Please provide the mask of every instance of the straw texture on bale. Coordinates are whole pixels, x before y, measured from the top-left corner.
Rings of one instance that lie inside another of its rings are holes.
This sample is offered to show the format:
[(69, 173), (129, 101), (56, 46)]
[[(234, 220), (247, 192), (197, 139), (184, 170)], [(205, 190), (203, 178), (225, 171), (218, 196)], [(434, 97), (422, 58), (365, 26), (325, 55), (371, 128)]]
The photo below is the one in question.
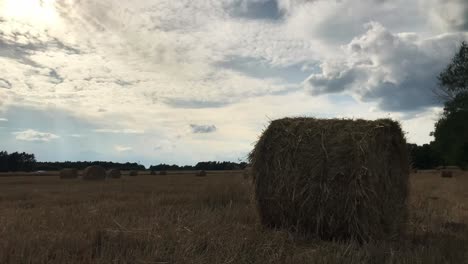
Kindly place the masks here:
[(441, 173), (441, 177), (446, 178), (452, 178), (453, 176), (453, 172), (449, 170), (442, 170)]
[(106, 172), (104, 168), (100, 166), (90, 166), (86, 168), (83, 173), (83, 180), (105, 180), (106, 176)]
[(165, 170), (161, 171), (160, 170), (159, 175), (167, 175), (167, 171), (163, 171)]
[(121, 178), (121, 171), (117, 169), (112, 169), (107, 171), (107, 178), (115, 178), (113, 179)]
[(60, 171), (59, 175), (60, 179), (74, 179), (78, 178), (78, 170), (76, 169), (64, 169)]
[(196, 175), (196, 176), (201, 177), (203, 177), (207, 175), (206, 171), (205, 170), (201, 170), (197, 172)]
[(129, 176), (138, 176), (138, 171), (134, 170), (133, 170), (129, 172)]
[(365, 241), (396, 238), (402, 230), (407, 216), (406, 203), (408, 187), (409, 163), (406, 142), (399, 123), (388, 119), (382, 119), (374, 121), (301, 118), (286, 118), (273, 121), (263, 133), (249, 157), (252, 167), (257, 205), (262, 223), (267, 226), (275, 228), (284, 228), (307, 237), (313, 237), (329, 240), (354, 239), (360, 241)]

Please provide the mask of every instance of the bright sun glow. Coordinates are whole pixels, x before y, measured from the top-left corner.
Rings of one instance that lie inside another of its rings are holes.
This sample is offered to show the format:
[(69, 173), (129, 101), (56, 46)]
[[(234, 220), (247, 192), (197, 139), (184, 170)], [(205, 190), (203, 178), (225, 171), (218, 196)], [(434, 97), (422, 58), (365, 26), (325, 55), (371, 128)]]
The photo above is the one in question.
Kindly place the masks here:
[(0, 14), (5, 17), (11, 19), (17, 20), (23, 22), (27, 22), (33, 23), (38, 26), (52, 26), (58, 22), (58, 15), (56, 11), (55, 4), (55, 0), (0, 0)]

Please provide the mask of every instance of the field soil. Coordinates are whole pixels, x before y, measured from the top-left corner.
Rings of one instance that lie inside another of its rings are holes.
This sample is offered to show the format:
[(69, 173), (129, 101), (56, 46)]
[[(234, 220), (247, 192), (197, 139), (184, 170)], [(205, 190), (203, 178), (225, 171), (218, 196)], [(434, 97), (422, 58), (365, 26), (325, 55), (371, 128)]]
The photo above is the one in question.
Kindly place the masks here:
[(409, 219), (406, 232), (398, 241), (383, 241), (361, 245), (353, 242), (329, 242), (314, 240), (303, 240), (284, 231), (267, 229), (260, 225), (254, 201), (251, 182), (243, 178), (242, 172), (208, 172), (207, 177), (194, 177), (195, 173), (170, 173), (166, 175), (142, 175), (98, 182), (89, 182), (78, 179), (61, 181), (54, 172), (47, 176), (35, 176), (27, 174), (1, 175), (0, 180), (0, 263), (198, 263), (282, 263), (447, 263), (468, 263), (468, 173), (456, 172), (453, 178), (441, 178), (438, 171), (421, 171), (410, 176)]

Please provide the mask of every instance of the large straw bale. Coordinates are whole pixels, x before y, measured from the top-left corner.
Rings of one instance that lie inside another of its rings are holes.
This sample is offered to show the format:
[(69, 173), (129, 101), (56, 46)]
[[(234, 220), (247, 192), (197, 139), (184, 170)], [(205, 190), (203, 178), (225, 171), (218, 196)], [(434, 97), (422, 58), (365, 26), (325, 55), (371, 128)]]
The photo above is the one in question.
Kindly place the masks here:
[(89, 166), (84, 170), (82, 178), (84, 179), (82, 180), (105, 180), (106, 176), (106, 172), (104, 168), (100, 166)]
[(249, 158), (252, 165), (252, 172), (254, 179), (256, 199), (261, 220), (264, 225), (275, 228), (284, 228), (308, 237), (316, 237), (328, 240), (354, 239), (362, 241), (397, 237), (403, 229), (407, 214), (406, 202), (408, 189), (409, 163), (405, 139), (399, 124), (386, 118), (374, 121), (302, 118), (285, 118), (271, 122), (260, 138)]
[(133, 176), (138, 176), (138, 171), (134, 170), (132, 170), (129, 172), (129, 176), (135, 177)]

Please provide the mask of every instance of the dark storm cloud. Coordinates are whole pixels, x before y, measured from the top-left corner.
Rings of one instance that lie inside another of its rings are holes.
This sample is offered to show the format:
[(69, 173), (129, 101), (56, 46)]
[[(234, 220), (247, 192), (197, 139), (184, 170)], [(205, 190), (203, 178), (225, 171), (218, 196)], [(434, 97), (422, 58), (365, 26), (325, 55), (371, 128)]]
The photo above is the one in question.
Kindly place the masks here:
[(326, 76), (328, 77), (322, 76), (314, 76), (308, 79), (308, 82), (315, 88), (311, 92), (312, 94), (316, 94), (337, 93), (342, 92), (350, 88), (355, 81), (357, 77), (357, 73), (352, 69), (351, 69), (338, 73), (332, 77)]
[(216, 131), (217, 129), (218, 128), (214, 125), (204, 125), (190, 124), (190, 125), (192, 132), (193, 133), (197, 134), (204, 133), (212, 133)]
[(383, 81), (373, 84), (367, 84), (367, 78), (371, 78), (369, 74), (360, 69), (352, 69), (339, 73), (332, 77), (322, 77), (316, 76), (307, 80), (311, 88), (309, 91), (312, 95), (329, 94), (345, 92), (349, 91), (357, 93), (363, 101), (370, 102), (376, 102), (381, 110), (402, 112), (419, 110), (433, 106), (437, 106), (441, 103), (437, 99), (433, 91), (437, 90), (437, 80), (436, 78), (438, 71), (429, 71), (433, 74), (422, 75), (414, 74), (398, 82)]
[(379, 87), (373, 90), (369, 90), (362, 94), (362, 100), (371, 102), (374, 101), (378, 103), (379, 108), (385, 111), (390, 111), (409, 112), (421, 110), (424, 108), (434, 106), (440, 106), (441, 102), (438, 100), (433, 91), (437, 88), (436, 84), (438, 80), (434, 77), (421, 80), (415, 79), (408, 79), (398, 84), (387, 82), (380, 84)]

